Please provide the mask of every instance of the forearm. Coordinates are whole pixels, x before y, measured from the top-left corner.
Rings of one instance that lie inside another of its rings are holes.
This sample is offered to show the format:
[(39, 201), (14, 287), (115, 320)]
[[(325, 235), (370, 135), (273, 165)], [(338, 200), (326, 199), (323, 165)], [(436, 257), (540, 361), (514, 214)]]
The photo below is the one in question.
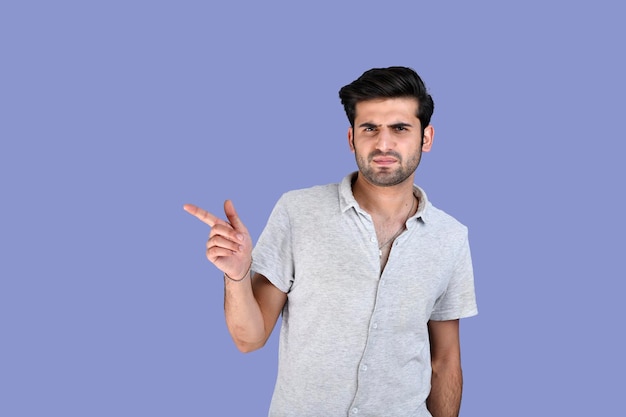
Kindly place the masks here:
[(461, 368), (459, 363), (443, 363), (441, 364), (433, 364), (433, 370), (431, 382), (431, 391), (427, 401), (427, 406), (433, 417), (458, 417), (460, 408), (463, 381)]
[(261, 310), (252, 290), (251, 280), (250, 276), (246, 276), (241, 282), (235, 282), (224, 276), (225, 284), (225, 295), (224, 304), (226, 323), (229, 331), (238, 349), (243, 352), (249, 352), (260, 348), (265, 344), (266, 338), (266, 334), (264, 320)]

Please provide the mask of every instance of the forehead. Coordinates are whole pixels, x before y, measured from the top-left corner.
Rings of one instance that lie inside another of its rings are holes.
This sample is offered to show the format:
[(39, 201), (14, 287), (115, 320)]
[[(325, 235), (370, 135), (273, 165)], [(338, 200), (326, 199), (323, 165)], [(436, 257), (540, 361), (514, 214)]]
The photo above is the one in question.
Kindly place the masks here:
[(356, 112), (354, 121), (358, 120), (362, 122), (374, 120), (384, 120), (397, 118), (405, 120), (417, 119), (418, 103), (415, 98), (389, 98), (370, 100), (358, 102), (355, 107)]

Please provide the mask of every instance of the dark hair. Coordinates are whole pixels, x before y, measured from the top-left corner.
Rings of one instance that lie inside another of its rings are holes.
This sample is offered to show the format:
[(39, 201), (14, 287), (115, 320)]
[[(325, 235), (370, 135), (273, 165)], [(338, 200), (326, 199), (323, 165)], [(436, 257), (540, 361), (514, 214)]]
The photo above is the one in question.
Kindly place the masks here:
[(351, 126), (354, 127), (354, 121), (356, 114), (356, 104), (363, 101), (385, 98), (416, 98), (418, 105), (417, 116), (420, 120), (422, 131), (430, 124), (430, 120), (434, 110), (434, 102), (421, 78), (412, 68), (395, 66), (386, 68), (376, 68), (366, 71), (356, 80), (340, 89), (338, 93)]

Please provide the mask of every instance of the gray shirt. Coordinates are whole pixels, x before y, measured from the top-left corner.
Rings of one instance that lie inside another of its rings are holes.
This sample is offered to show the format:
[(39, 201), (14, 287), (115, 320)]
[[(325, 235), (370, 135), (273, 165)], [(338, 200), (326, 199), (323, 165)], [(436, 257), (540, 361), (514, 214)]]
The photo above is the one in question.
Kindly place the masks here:
[(253, 253), (255, 271), (265, 276), (279, 289), (288, 294), (280, 334), (278, 375), (269, 414), (273, 417), (288, 416), (430, 416), (424, 403), (430, 391), (431, 367), (427, 321), (432, 320), (452, 320), (477, 314), (467, 228), (429, 202), (423, 190), (415, 185), (414, 191), (419, 200), (418, 212), (407, 220), (406, 230), (395, 239), (387, 264), (381, 275), (378, 245), (373, 221), (368, 213), (361, 209), (352, 194), (351, 183), (354, 173), (338, 183), (285, 193), (277, 203)]

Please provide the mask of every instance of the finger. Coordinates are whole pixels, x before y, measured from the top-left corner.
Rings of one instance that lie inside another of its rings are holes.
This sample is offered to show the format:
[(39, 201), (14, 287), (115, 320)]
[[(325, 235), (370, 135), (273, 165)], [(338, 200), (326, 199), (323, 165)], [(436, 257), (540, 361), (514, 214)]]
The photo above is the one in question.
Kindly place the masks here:
[(206, 256), (209, 261), (215, 264), (215, 263), (220, 261), (220, 259), (224, 259), (232, 256), (235, 254), (230, 250), (225, 248), (219, 247), (214, 247), (206, 248)]
[(207, 243), (207, 249), (210, 249), (212, 247), (217, 247), (227, 249), (234, 253), (241, 251), (244, 247), (242, 245), (221, 235), (211, 236)]
[(243, 233), (247, 233), (247, 229), (239, 217), (231, 200), (226, 200), (224, 204), (224, 211), (230, 223), (235, 230)]
[(183, 207), (185, 211), (192, 215), (211, 227), (218, 223), (225, 223), (217, 217), (203, 209), (194, 205), (190, 204), (185, 204)]

